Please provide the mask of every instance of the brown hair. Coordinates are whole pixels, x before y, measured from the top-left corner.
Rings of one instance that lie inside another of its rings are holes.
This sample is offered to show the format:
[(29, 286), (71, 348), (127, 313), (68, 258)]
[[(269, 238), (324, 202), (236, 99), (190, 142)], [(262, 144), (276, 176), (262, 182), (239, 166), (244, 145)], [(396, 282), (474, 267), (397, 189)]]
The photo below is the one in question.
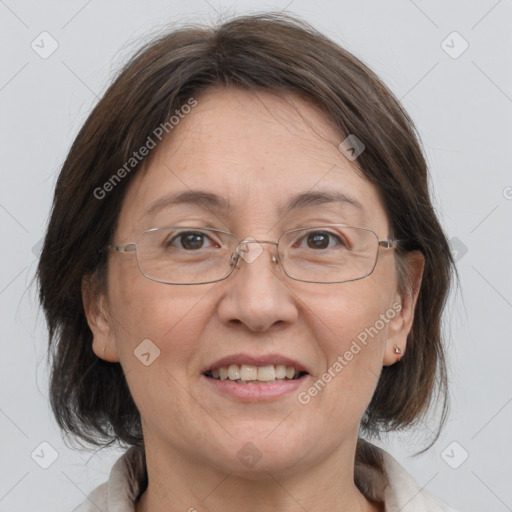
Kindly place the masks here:
[[(424, 272), (406, 352), (400, 363), (385, 367), (361, 425), (363, 433), (372, 435), (413, 425), (428, 411), (435, 389), (443, 407), (436, 440), (447, 414), (447, 375), (441, 335), (441, 318), (455, 268), (449, 245), (430, 200), (427, 167), (413, 122), (389, 89), (361, 61), (301, 20), (280, 14), (270, 13), (238, 17), (212, 28), (194, 25), (174, 30), (147, 44), (128, 62), (91, 113), (76, 138), (65, 161), (56, 186), (51, 216), (38, 269), (40, 296), (49, 328), (51, 365), (51, 405), (61, 428), (88, 442), (103, 446), (117, 441), (131, 445), (143, 445), (140, 416), (130, 394), (120, 364), (100, 360), (92, 351), (92, 334), (86, 321), (81, 292), (82, 277), (104, 275), (107, 257), (97, 250), (111, 242), (126, 189), (142, 165), (136, 165), (99, 200), (97, 190), (145, 144), (149, 135), (192, 97), (214, 86), (230, 86), (281, 93), (297, 93), (315, 102), (343, 135), (356, 134), (366, 147), (357, 160), (359, 168), (381, 193), (390, 221), (392, 237), (406, 241), (395, 253), (400, 293), (410, 293), (406, 262), (407, 253), (418, 249), (425, 257)], [(359, 460), (371, 458), (362, 442), (358, 446)], [(150, 162), (151, 154), (142, 163)]]

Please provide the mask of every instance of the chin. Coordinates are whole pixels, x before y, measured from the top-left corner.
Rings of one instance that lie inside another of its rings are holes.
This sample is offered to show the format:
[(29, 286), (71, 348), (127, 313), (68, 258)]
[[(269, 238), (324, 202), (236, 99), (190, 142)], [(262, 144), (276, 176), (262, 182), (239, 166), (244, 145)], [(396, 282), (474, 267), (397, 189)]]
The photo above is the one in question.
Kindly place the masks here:
[(288, 473), (292, 471), (300, 470), (300, 465), (308, 466), (312, 462), (305, 460), (306, 454), (309, 450), (304, 448), (313, 444), (303, 442), (308, 437), (297, 433), (286, 432), (284, 436), (282, 432), (274, 436), (268, 434), (276, 427), (275, 422), (272, 427), (265, 430), (264, 434), (256, 432), (252, 435), (246, 431), (243, 435), (238, 435), (227, 444), (215, 450), (215, 464), (221, 465), (223, 470), (239, 477), (251, 480), (264, 480), (269, 478), (269, 472), (273, 475)]

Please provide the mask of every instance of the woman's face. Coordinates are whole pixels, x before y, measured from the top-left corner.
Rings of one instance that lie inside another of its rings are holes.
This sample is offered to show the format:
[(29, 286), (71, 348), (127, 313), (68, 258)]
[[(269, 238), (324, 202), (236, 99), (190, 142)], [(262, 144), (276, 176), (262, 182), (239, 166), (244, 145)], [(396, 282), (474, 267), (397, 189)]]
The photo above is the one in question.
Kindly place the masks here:
[[(110, 253), (106, 291), (99, 302), (101, 309), (87, 313), (94, 336), (93, 348), (99, 357), (121, 363), (134, 399), (141, 414), (146, 442), (178, 457), (223, 470), (253, 473), (294, 467), (297, 471), (328, 460), (344, 451), (350, 459), (363, 414), (370, 401), (383, 365), (395, 363), (392, 347), (396, 343), (404, 350), (411, 319), (400, 308), (393, 253), (381, 247), (375, 271), (365, 279), (337, 284), (316, 284), (291, 280), (272, 260), (276, 245), (261, 244), (263, 251), (251, 262), (242, 259), (230, 277), (217, 283), (184, 286), (163, 284), (145, 278), (138, 269), (135, 253)], [(305, 226), (339, 223), (372, 229), (382, 241), (388, 239), (389, 223), (377, 190), (338, 149), (341, 138), (319, 111), (293, 94), (285, 99), (266, 92), (256, 94), (238, 89), (215, 89), (197, 98), (198, 102), (157, 149), (151, 164), (134, 178), (125, 197), (114, 241), (119, 244), (133, 242), (144, 230), (172, 225), (208, 227), (226, 230), (242, 239), (275, 240), (285, 231)], [(211, 376), (230, 364), (245, 365), (244, 374), (249, 381), (255, 378), (253, 366), (270, 366), (260, 376), (271, 375), (281, 365), (307, 372), (301, 379), (248, 383), (217, 380)], [(360, 203), (304, 201), (284, 215), (283, 208), (295, 195), (322, 192), (346, 194)], [(224, 209), (204, 200), (173, 204), (164, 200), (174, 193), (200, 191), (218, 196), (226, 204)]]

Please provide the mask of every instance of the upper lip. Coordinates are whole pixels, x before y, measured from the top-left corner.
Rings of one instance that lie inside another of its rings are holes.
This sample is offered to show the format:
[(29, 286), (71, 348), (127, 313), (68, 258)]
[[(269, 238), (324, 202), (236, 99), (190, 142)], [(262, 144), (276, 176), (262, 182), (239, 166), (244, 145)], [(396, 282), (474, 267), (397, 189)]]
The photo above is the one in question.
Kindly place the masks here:
[(242, 365), (264, 366), (273, 365), (282, 365), (295, 368), (299, 372), (310, 373), (305, 366), (299, 362), (295, 360), (279, 354), (269, 354), (257, 356), (248, 354), (241, 353), (239, 354), (235, 354), (224, 357), (210, 364), (204, 369), (202, 373), (205, 373), (218, 368), (231, 366), (231, 364)]

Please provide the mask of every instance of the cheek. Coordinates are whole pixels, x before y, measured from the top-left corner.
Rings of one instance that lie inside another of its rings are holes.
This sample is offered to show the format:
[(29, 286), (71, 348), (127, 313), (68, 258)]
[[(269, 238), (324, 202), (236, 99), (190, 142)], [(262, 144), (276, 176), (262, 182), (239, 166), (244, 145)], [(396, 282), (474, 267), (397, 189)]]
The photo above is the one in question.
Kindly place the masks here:
[(127, 369), (135, 363), (134, 354), (144, 340), (149, 340), (157, 347), (154, 352), (159, 352), (158, 359), (167, 366), (178, 366), (186, 368), (186, 362), (197, 349), (197, 343), (206, 322), (207, 315), (204, 310), (205, 304), (204, 299), (212, 285), (206, 285), (200, 289), (191, 287), (167, 285), (146, 279), (137, 269), (129, 268), (113, 273), (109, 283), (110, 297), (110, 307), (115, 325), (116, 342), (123, 368)]
[[(392, 287), (384, 286), (378, 275), (366, 279), (343, 284), (336, 290), (329, 294), (310, 296), (310, 306), (318, 315), (316, 326), (316, 338), (323, 356), (324, 366), (318, 369), (313, 385), (307, 392), (310, 399), (310, 404), (334, 418), (361, 417), (367, 407), (376, 387), (382, 368), (383, 356), (389, 323), (394, 316)], [(309, 397), (303, 397), (305, 402)]]
[(392, 287), (384, 286), (376, 276), (372, 279), (373, 275), (366, 279), (340, 284), (338, 289), (332, 289), (332, 293), (326, 294), (321, 291), (316, 295), (310, 295), (308, 301), (312, 310), (317, 313), (318, 319), (317, 325), (324, 333), (317, 338), (326, 340), (326, 349), (332, 354), (341, 355), (352, 346), (352, 342), (357, 342), (366, 348), (365, 353), (375, 351), (375, 346), (379, 346), (385, 336), (388, 326), (394, 312), (392, 306), (393, 298)]
[[(144, 276), (132, 275), (128, 272), (121, 272), (116, 276), (112, 275), (110, 302), (115, 318), (115, 333), (120, 362), (133, 398), (143, 418), (154, 426), (158, 425), (164, 436), (169, 424), (173, 424), (176, 430), (184, 433), (188, 429), (186, 418), (181, 418), (180, 411), (186, 410), (199, 417), (201, 412), (198, 405), (190, 396), (187, 391), (193, 369), (197, 367), (197, 355), (202, 352), (200, 346), (203, 331), (211, 315), (206, 298), (212, 284), (201, 287), (170, 286), (148, 280)], [(199, 420), (207, 431), (207, 420)]]

